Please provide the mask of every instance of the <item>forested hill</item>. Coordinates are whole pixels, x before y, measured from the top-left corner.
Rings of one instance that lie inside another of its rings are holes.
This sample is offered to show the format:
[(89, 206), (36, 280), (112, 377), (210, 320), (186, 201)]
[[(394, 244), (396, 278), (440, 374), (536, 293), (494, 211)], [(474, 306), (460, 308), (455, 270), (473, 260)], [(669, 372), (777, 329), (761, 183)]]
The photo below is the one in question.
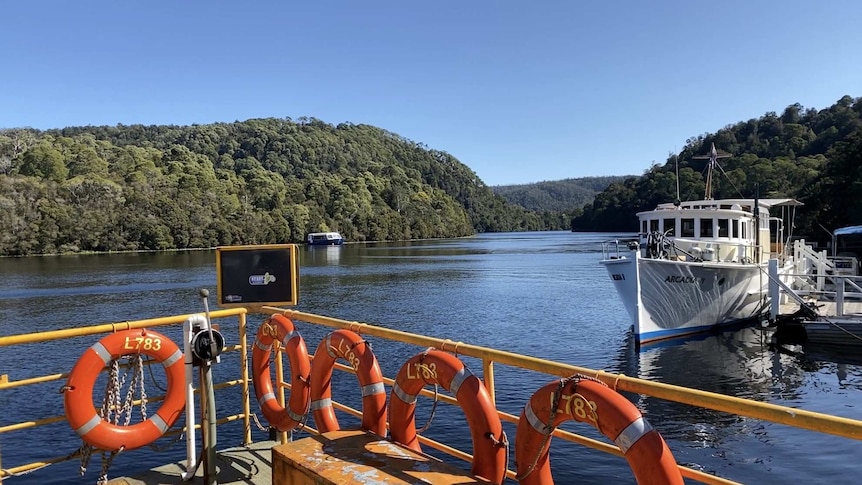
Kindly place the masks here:
[(805, 204), (799, 210), (794, 234), (817, 238), (826, 234), (820, 226), (831, 229), (847, 225), (862, 224), (862, 105), (862, 99), (845, 96), (826, 109), (804, 108), (798, 104), (790, 105), (780, 114), (770, 112), (759, 118), (733, 124), (712, 133), (689, 139), (680, 154), (671, 156), (664, 165), (654, 165), (642, 176), (611, 185), (597, 196), (593, 203), (585, 206), (583, 214), (573, 219), (573, 230), (596, 231), (637, 231), (637, 212), (654, 208), (659, 203), (673, 201), (676, 197), (675, 161), (679, 162), (680, 195), (682, 200), (696, 200), (704, 197), (706, 160), (695, 160), (693, 156), (706, 154), (713, 142), (717, 149), (730, 153), (733, 157), (720, 160), (724, 173), (715, 174), (714, 198), (754, 197), (758, 185), (760, 197), (794, 197)]
[(603, 177), (592, 177), (574, 178), (555, 181), (545, 181), (528, 184), (491, 186), (493, 191), (508, 201), (533, 211), (546, 212), (559, 212), (579, 210), (584, 204), (592, 202), (597, 194), (608, 187), (611, 183), (620, 182), (631, 176), (607, 176)]
[(241, 122), (186, 126), (88, 126), (53, 130), (9, 129), (0, 131), (0, 255), (22, 255), (43, 253), (212, 247), (217, 245), (301, 242), (307, 232), (338, 230), (350, 241), (451, 237), (483, 232), (568, 228), (570, 215), (537, 214), (511, 204), (495, 194), (469, 168), (444, 151), (431, 149), (374, 126), (345, 123), (334, 126), (315, 119), (258, 119)]

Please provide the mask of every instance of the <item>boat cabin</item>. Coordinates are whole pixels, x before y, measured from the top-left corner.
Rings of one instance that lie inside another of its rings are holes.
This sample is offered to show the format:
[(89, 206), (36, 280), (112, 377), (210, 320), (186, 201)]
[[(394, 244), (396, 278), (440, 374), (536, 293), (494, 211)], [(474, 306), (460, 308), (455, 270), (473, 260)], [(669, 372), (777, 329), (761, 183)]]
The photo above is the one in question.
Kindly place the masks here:
[(342, 245), (344, 241), (343, 237), (337, 232), (320, 232), (318, 233), (308, 233), (306, 241), (308, 245)]
[(706, 200), (661, 204), (656, 209), (638, 213), (640, 228), (639, 239), (643, 257), (748, 263), (753, 262), (763, 262), (782, 253), (784, 248), (784, 217), (770, 217), (770, 208), (781, 206), (793, 208), (802, 204), (792, 199), (764, 199), (757, 201), (759, 218), (755, 218), (755, 201), (751, 199), (729, 199), (725, 200)]

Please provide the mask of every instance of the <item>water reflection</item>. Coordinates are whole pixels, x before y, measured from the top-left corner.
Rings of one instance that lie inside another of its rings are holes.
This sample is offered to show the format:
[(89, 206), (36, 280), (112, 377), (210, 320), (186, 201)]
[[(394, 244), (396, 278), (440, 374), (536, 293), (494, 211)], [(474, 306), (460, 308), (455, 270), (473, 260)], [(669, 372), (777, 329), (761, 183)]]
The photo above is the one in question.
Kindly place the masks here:
[[(851, 361), (820, 358), (809, 349), (791, 348), (782, 353), (763, 345), (763, 335), (750, 328), (637, 351), (628, 318), (601, 264), (601, 242), (615, 235), (558, 233), (489, 234), (452, 240), (357, 244), (300, 249), (300, 310), (516, 352), (591, 368), (861, 419), (862, 366)], [(0, 259), (0, 335), (202, 311), (197, 289), (216, 287), (213, 251), (175, 253)], [(798, 481), (852, 483), (847, 466), (862, 455), (860, 443), (644, 397), (630, 395), (667, 440), (678, 461), (746, 483), (779, 483), (791, 473)], [(557, 483), (634, 480), (624, 460), (555, 439), (550, 455)], [(59, 344), (27, 346), (25, 356), (0, 349), (0, 371), (17, 380), (31, 375), (67, 372), (94, 338), (81, 338)], [(48, 443), (60, 453), (72, 452), (80, 442), (64, 422), (22, 433), (3, 435), (4, 466), (14, 466), (29, 458), (44, 458), (44, 448), (31, 443)], [(54, 382), (41, 388), (0, 391), (0, 426), (32, 415), (18, 403), (32, 401), (37, 419), (61, 414), (62, 400)], [(497, 366), (497, 404), (500, 410), (517, 415), (533, 391), (549, 381), (548, 376)], [(429, 434), (469, 451), (471, 443), (460, 409), (440, 405)], [(370, 337), (384, 373), (392, 376), (418, 349)], [(112, 471), (119, 473), (182, 458), (181, 446), (162, 454), (134, 451), (119, 457)], [(16, 483), (67, 483), (77, 464), (71, 463), (15, 479)], [(333, 397), (358, 407), (361, 397), (354, 375), (334, 374)], [(234, 412), (242, 398), (234, 388), (217, 395), (220, 416)], [(297, 327), (312, 351), (329, 330), (297, 322)], [(228, 354), (216, 370), (219, 379), (233, 378), (240, 364), (237, 354)], [(239, 444), (240, 426), (219, 428), (219, 443)], [(238, 330), (226, 322), (221, 328), (229, 345), (238, 341)], [(588, 426), (571, 423), (570, 430), (604, 440)], [(417, 410), (419, 427), (426, 421), (431, 406), (427, 401)], [(256, 331), (264, 315), (249, 316), (250, 334)], [(463, 359), (473, 372), (481, 373), (481, 361)], [(356, 423), (347, 416), (338, 416), (344, 427)], [(510, 441), (514, 440), (514, 426), (505, 425)], [(830, 449), (829, 454), (812, 454), (811, 450)], [(254, 427), (255, 440), (267, 436)]]
[[(779, 351), (770, 344), (771, 334), (759, 328), (744, 328), (637, 350), (631, 331), (619, 352), (618, 371), (636, 377), (775, 404), (835, 414), (856, 419), (862, 418), (862, 411), (854, 406), (850, 409), (828, 396), (851, 388), (859, 390), (860, 368), (854, 365), (814, 360), (810, 354)], [(814, 462), (840, 463), (841, 459), (849, 460), (862, 450), (862, 443), (830, 436), (818, 435), (753, 419), (638, 395), (629, 395), (668, 442), (678, 461), (708, 472), (750, 483), (775, 483), (775, 477), (768, 474), (773, 462), (782, 463), (793, 462), (802, 447), (836, 450), (828, 457), (814, 457)], [(850, 478), (830, 471), (835, 481), (850, 483)], [(812, 457), (808, 456), (806, 467), (812, 466)], [(808, 441), (787, 444), (803, 437)]]

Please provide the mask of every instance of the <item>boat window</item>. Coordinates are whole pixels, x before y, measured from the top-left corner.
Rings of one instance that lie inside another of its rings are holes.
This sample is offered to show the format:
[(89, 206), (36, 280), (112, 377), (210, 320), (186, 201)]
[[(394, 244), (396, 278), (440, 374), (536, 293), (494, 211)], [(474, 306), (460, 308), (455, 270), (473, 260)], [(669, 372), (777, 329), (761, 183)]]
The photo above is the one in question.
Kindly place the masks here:
[(700, 237), (709, 238), (714, 237), (713, 221), (712, 219), (700, 219)]
[(681, 237), (694, 237), (694, 219), (681, 219)]
[(676, 219), (664, 219), (663, 224), (663, 231), (669, 236), (673, 236), (676, 234), (675, 225)]
[(660, 220), (656, 219), (654, 220), (650, 220), (650, 232), (657, 232), (659, 229), (659, 221)]
[(729, 219), (718, 219), (718, 237), (722, 237), (726, 238), (729, 237)]
[(645, 234), (647, 233), (647, 221), (645, 220), (643, 221), (642, 222), (642, 233)]
[(740, 221), (738, 220), (733, 220), (731, 221), (732, 233), (732, 238), (739, 238), (739, 227)]

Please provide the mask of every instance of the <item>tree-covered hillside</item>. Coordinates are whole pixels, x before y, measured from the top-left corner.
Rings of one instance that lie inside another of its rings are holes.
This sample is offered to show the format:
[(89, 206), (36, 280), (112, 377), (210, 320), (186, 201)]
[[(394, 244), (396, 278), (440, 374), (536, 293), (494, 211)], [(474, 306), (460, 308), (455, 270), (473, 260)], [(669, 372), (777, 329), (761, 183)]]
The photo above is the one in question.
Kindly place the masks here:
[(513, 185), (493, 186), (492, 190), (510, 202), (532, 211), (561, 212), (567, 212), (579, 211), (584, 204), (591, 203), (597, 194), (613, 183), (623, 181), (627, 176), (607, 176), (603, 177), (593, 177), (573, 178), (556, 181), (544, 181), (536, 183)]
[(734, 156), (720, 161), (724, 172), (716, 174), (713, 192), (715, 198), (753, 197), (759, 191), (759, 197), (794, 197), (805, 204), (799, 211), (795, 234), (816, 237), (826, 234), (819, 226), (831, 229), (847, 225), (862, 224), (862, 105), (862, 99), (844, 96), (836, 104), (824, 109), (804, 108), (798, 104), (788, 106), (781, 115), (770, 112), (759, 118), (729, 125), (713, 134), (706, 134), (689, 139), (680, 154), (669, 157), (664, 165), (654, 165), (643, 176), (612, 184), (585, 207), (583, 214), (573, 219), (572, 230), (599, 231), (637, 231), (636, 212), (653, 208), (659, 203), (674, 201), (676, 197), (675, 165), (678, 160), (681, 200), (696, 200), (704, 197), (706, 160), (693, 158), (707, 153), (711, 144)]
[(217, 245), (300, 242), (308, 232), (338, 230), (350, 241), (453, 237), (483, 232), (566, 228), (571, 215), (537, 214), (510, 204), (495, 194), (472, 171), (449, 154), (415, 143), (376, 127), (344, 123), (334, 126), (315, 119), (301, 118), (295, 122), (289, 119), (258, 119), (241, 122), (186, 126), (88, 126), (53, 130), (9, 129), (0, 131), (0, 255), (22, 255), (43, 253), (212, 247)]

